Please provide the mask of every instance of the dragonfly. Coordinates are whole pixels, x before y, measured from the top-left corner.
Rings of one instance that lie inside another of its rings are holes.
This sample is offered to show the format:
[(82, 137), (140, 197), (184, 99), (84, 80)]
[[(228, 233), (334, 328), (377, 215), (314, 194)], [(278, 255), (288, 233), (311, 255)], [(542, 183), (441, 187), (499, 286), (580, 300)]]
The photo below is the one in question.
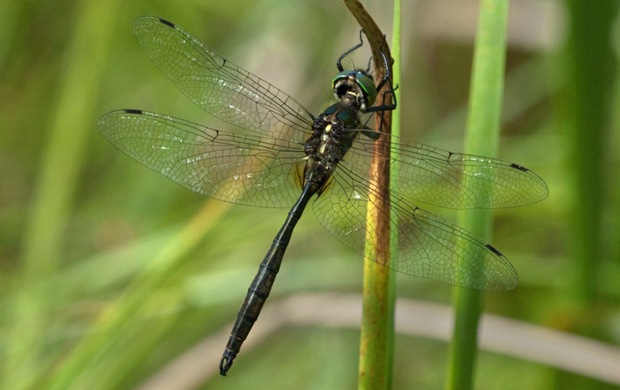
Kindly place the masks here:
[[(515, 288), (518, 278), (513, 266), (499, 250), (467, 231), (417, 206), (421, 203), (454, 209), (515, 207), (535, 203), (547, 197), (548, 187), (539, 176), (521, 165), (486, 157), (450, 152), (419, 143), (407, 142), (380, 130), (368, 129), (362, 117), (393, 109), (395, 105), (373, 105), (380, 93), (394, 93), (390, 83), (385, 81), (375, 86), (368, 69), (344, 70), (340, 60), (361, 44), (343, 54), (336, 63), (339, 72), (331, 84), (337, 102), (315, 116), (292, 97), (268, 82), (229, 61), (173, 23), (157, 17), (143, 16), (133, 21), (133, 29), (141, 46), (151, 59), (190, 101), (208, 113), (230, 125), (228, 129), (216, 129), (171, 116), (135, 109), (116, 110), (102, 115), (97, 124), (98, 130), (107, 140), (131, 158), (193, 191), (223, 201), (252, 206), (290, 208), (289, 213), (265, 256), (242, 304), (219, 365), (220, 374), (226, 376), (270, 293), (295, 227), (310, 201), (316, 218), (336, 238), (363, 256), (366, 236), (377, 228), (366, 221), (368, 203), (388, 205), (390, 209), (390, 228), (398, 238), (390, 262), (384, 265), (402, 273), (473, 289), (506, 290)], [(393, 179), (396, 189), (387, 200), (369, 178), (369, 168), (373, 153), (396, 169)], [(374, 143), (381, 138), (391, 142), (392, 155), (374, 151)]]

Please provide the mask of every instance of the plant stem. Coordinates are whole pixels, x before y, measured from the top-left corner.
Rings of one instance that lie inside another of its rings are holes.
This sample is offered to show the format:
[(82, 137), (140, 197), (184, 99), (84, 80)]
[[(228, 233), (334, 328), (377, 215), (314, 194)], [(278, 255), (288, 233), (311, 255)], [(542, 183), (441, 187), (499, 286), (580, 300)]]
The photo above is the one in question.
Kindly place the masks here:
[[(359, 380), (358, 389), (384, 389), (390, 387), (392, 372), (392, 360), (394, 292), (392, 271), (384, 265), (390, 264), (390, 214), (389, 203), (377, 199), (389, 199), (390, 179), (390, 165), (388, 160), (380, 157), (390, 154), (390, 138), (382, 135), (375, 143), (375, 151), (370, 169), (370, 187), (377, 189), (369, 193), (366, 223), (366, 243), (363, 290), (363, 302), (360, 344)], [(386, 72), (393, 78), (390, 60), (392, 57), (384, 35), (371, 17), (357, 0), (344, 0), (345, 4), (361, 26), (368, 40), (373, 53), (374, 69), (374, 81), (377, 86), (383, 81)], [(388, 110), (375, 115), (375, 128), (386, 133), (390, 133), (392, 112)], [(377, 104), (390, 104), (392, 96), (384, 87), (377, 97)], [(388, 69), (385, 69), (384, 56), (388, 59)]]
[[(394, 269), (390, 268), (389, 271), (391, 274), (390, 278), (388, 302), (389, 306), (388, 311), (388, 337), (387, 341), (388, 345), (386, 369), (387, 383), (387, 389), (392, 388), (393, 376), (394, 347), (395, 337), (394, 321), (396, 297), (396, 277)], [(392, 69), (392, 80), (397, 85), (401, 79), (401, 0), (394, 0), (392, 35), (392, 43), (391, 48), (394, 61)], [(391, 134), (397, 137), (400, 137), (401, 114), (399, 105), (392, 112)], [(391, 231), (390, 237), (391, 247), (391, 253), (396, 253), (398, 246), (398, 235), (397, 231)], [(396, 178), (399, 174), (399, 165), (392, 162), (390, 172), (391, 178)], [(390, 179), (390, 194), (399, 190), (396, 187), (396, 180)], [(400, 102), (401, 90), (397, 88), (394, 92), (396, 102)], [(397, 224), (396, 215), (392, 216), (392, 222)], [(389, 203), (392, 204), (392, 198)]]
[[(503, 76), (505, 56), (505, 43), (508, 6), (508, 0), (482, 0), (480, 4), (480, 14), (475, 47), (465, 149), (466, 153), (489, 156), (496, 154), (503, 87)], [(447, 389), (467, 390), (473, 388), (473, 377), (477, 346), (477, 331), (479, 318), (483, 305), (483, 292), (461, 288), (455, 288), (454, 294), (455, 312), (456, 316), (455, 321), (453, 339), (450, 350)], [(468, 210), (460, 214), (461, 225), (466, 229), (486, 240), (490, 238), (491, 224), (491, 213), (487, 210)]]

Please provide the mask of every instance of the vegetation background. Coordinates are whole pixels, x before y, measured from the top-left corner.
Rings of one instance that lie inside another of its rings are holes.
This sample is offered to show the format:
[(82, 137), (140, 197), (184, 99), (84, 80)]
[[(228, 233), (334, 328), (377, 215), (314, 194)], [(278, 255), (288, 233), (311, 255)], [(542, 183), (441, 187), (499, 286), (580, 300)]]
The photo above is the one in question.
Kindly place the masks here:
[[(131, 22), (138, 15), (155, 15), (171, 20), (237, 64), (290, 93), (314, 113), (331, 102), (330, 81), (336, 71), (335, 58), (357, 41), (358, 26), (339, 1), (295, 2), (269, 0), (249, 2), (60, 0), (53, 2), (4, 0), (0, 5), (0, 326), (0, 388), (116, 389), (154, 386), (177, 372), (169, 364), (184, 355), (178, 366), (190, 369), (171, 381), (180, 384), (199, 373), (198, 388), (352, 388), (357, 381), (358, 329), (325, 319), (291, 319), (295, 311), (277, 310), (264, 314), (258, 324), (287, 324), (257, 333), (255, 345), (246, 346), (225, 380), (215, 372), (232, 320), (258, 265), (288, 211), (235, 206), (203, 199), (123, 156), (94, 130), (99, 115), (116, 108), (142, 108), (212, 125), (215, 121), (188, 102), (146, 57), (131, 32)], [(493, 243), (509, 257), (520, 275), (520, 285), (515, 291), (487, 294), (486, 311), (544, 328), (582, 335), (603, 342), (612, 358), (620, 356), (620, 266), (618, 160), (617, 80), (618, 21), (614, 1), (597, 1), (598, 9), (581, 1), (512, 0), (500, 158), (527, 166), (547, 180), (551, 197), (531, 207), (496, 211)], [(420, 0), (403, 5), (403, 75), (401, 81), (404, 137), (457, 152), (462, 149), (477, 10), (477, 1)], [(334, 293), (333, 303), (360, 292), (362, 260), (327, 234), (308, 212), (297, 229), (269, 304), (274, 307), (303, 293)], [(553, 368), (555, 364), (480, 350), (476, 376), (476, 389), (615, 389), (611, 384)], [(440, 388), (445, 381), (447, 342), (434, 336), (401, 333), (396, 339), (394, 388)], [(450, 306), (452, 288), (430, 281), (399, 275), (398, 297)], [(367, 2), (369, 11), (389, 35), (391, 11), (383, 2)], [(440, 329), (443, 319), (423, 318)], [(453, 211), (432, 210), (454, 220)], [(592, 356), (574, 349), (576, 356)]]

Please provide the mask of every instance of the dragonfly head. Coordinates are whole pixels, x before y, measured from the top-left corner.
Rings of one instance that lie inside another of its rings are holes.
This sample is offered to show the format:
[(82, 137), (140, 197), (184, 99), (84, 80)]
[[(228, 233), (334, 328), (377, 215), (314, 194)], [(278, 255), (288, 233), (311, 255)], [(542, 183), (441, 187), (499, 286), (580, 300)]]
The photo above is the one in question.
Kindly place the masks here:
[(353, 97), (362, 112), (366, 111), (374, 102), (377, 95), (377, 91), (374, 82), (367, 72), (360, 70), (347, 70), (339, 73), (335, 76), (332, 83), (334, 95), (338, 100), (342, 100), (346, 96)]

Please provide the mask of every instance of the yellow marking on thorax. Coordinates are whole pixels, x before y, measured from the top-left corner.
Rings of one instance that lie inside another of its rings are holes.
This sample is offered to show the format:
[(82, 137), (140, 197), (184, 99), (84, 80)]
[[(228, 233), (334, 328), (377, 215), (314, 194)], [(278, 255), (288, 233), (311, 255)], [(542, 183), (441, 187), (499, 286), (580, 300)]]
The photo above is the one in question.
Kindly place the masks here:
[(319, 148), (319, 152), (320, 154), (324, 154), (327, 146), (327, 142), (329, 139), (329, 133), (331, 132), (332, 128), (332, 124), (328, 124), (325, 128), (325, 132), (321, 135), (321, 144)]

